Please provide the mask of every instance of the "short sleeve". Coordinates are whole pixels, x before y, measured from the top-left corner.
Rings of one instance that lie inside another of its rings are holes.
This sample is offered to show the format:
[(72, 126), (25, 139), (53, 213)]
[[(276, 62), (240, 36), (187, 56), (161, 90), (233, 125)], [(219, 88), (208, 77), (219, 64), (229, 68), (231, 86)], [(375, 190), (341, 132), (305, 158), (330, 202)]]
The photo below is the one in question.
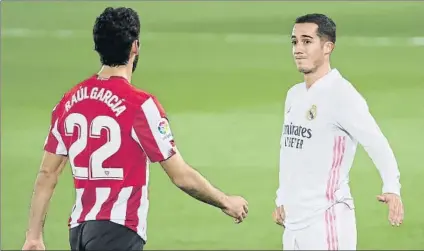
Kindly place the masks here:
[(51, 153), (61, 155), (67, 155), (68, 153), (61, 134), (59, 128), (59, 105), (56, 105), (53, 110), (51, 114), (51, 119), (49, 131), (44, 144), (44, 150)]
[(136, 113), (135, 118), (133, 123), (132, 134), (133, 139), (137, 141), (144, 151), (151, 162), (159, 162), (168, 159), (176, 153), (174, 139), (168, 119), (162, 106), (155, 97), (151, 97), (144, 102)]

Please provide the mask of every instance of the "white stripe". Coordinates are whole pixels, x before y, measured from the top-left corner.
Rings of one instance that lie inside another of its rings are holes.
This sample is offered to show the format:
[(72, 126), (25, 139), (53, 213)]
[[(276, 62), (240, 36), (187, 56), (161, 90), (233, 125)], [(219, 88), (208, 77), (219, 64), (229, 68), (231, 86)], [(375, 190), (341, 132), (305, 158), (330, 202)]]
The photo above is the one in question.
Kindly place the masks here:
[[(134, 128), (135, 127), (132, 127), (131, 134), (132, 138), (136, 141), (143, 150), (145, 153), (145, 151), (139, 140)], [(149, 164), (151, 162), (148, 156), (147, 155), (146, 153), (147, 159), (147, 168)]]
[(124, 187), (120, 192), (117, 200), (114, 204), (111, 211), (111, 221), (116, 223), (119, 224), (123, 225), (125, 224), (127, 209), (128, 203), (128, 199), (129, 199), (133, 189), (133, 187)]
[(159, 110), (152, 98), (149, 98), (148, 100), (144, 102), (141, 106), (141, 108), (146, 117), (151, 132), (162, 155), (163, 158), (168, 158), (171, 150), (173, 148), (171, 144), (170, 139), (160, 133), (158, 128), (159, 122), (164, 119), (162, 118)]
[(98, 213), (99, 213), (102, 206), (108, 198), (110, 194), (111, 188), (106, 188), (100, 187), (102, 188), (96, 188), (96, 197), (94, 206), (92, 208), (86, 216), (84, 221), (95, 220)]
[(146, 185), (142, 187), (142, 193), (140, 205), (137, 211), (137, 214), (139, 221), (137, 228), (137, 232), (143, 239), (143, 240), (147, 241), (147, 218), (149, 207), (148, 193), (149, 177), (150, 173), (149, 168), (149, 163), (146, 163)]
[(50, 133), (52, 129), (52, 125), (51, 127), (50, 125), (48, 133), (46, 139), (45, 137), (44, 148), (47, 144), (48, 140), (50, 136)]
[[(50, 134), (51, 128), (52, 130), (52, 125), (50, 125), (49, 130), (49, 132), (46, 138), (44, 143), (44, 147), (45, 147), (48, 141)], [(52, 111), (52, 117), (55, 110), (58, 105), (57, 103), (56, 107), (55, 105)], [(57, 123), (57, 120), (56, 121)]]
[(82, 205), (82, 196), (84, 192), (84, 188), (80, 188), (76, 189), (76, 199), (73, 212), (71, 214), (71, 223), (70, 221), (71, 227), (74, 227), (78, 225), (77, 221), (80, 217), (83, 210)]
[[(142, 40), (151, 40), (156, 41), (160, 40), (165, 41), (175, 40), (204, 41), (208, 42), (215, 41), (220, 41), (228, 43), (246, 43), (269, 44), (290, 44), (290, 35), (286, 34), (274, 34), (226, 33), (200, 33), (178, 32), (144, 32), (142, 35)], [(370, 47), (379, 46), (424, 46), (424, 37), (420, 36), (396, 37), (380, 37), (358, 36), (339, 36), (337, 39), (339, 44), (348, 44), (358, 46)], [(30, 38), (43, 37), (63, 39), (72, 37), (73, 38), (83, 37), (83, 38), (92, 36), (91, 32), (87, 30), (37, 30), (22, 28), (7, 28), (1, 30), (1, 36), (4, 38)]]
[(57, 128), (58, 122), (58, 120), (57, 119), (52, 130), (52, 133), (58, 142), (58, 144), (56, 150), (56, 154), (66, 155), (67, 154), (67, 150), (62, 138)]

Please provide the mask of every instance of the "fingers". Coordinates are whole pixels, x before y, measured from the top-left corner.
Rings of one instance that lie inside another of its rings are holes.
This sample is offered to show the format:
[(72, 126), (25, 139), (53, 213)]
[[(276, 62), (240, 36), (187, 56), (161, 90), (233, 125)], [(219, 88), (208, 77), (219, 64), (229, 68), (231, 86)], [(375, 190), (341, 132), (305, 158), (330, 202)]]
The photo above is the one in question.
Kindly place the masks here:
[(389, 208), (390, 212), (389, 215), (392, 226), (399, 226), (402, 224), (403, 220), (403, 206), (401, 200), (397, 198), (394, 198), (390, 203)]
[(382, 202), (386, 202), (386, 197), (383, 195), (378, 195), (377, 198), (378, 201)]
[(275, 223), (281, 226), (285, 226), (283, 224), (283, 219), (281, 213), (279, 209), (277, 209), (273, 211), (273, 218)]
[(278, 217), (275, 209), (272, 214), (273, 221), (277, 224), (278, 224)]
[(404, 217), (404, 207), (402, 201), (400, 200), (399, 206), (399, 210), (398, 219), (397, 219), (399, 223), (399, 225), (403, 223)]
[(387, 205), (388, 203), (389, 211), (388, 220), (392, 226), (399, 226), (403, 223), (404, 213), (403, 204), (400, 197), (397, 195), (393, 195), (389, 194), (391, 195), (381, 196), (384, 197), (384, 201)]
[(242, 222), (243, 222), (246, 217), (247, 217), (247, 213), (246, 212), (241, 212), (234, 220), (236, 221), (234, 222), (238, 224)]
[(248, 205), (247, 201), (243, 199), (244, 204), (243, 202), (242, 207), (240, 212), (239, 212), (235, 218), (235, 222), (238, 224), (244, 221), (245, 217), (246, 219), (248, 215)]
[(234, 222), (238, 224), (244, 221), (248, 214), (248, 202), (243, 197), (239, 196), (230, 196), (230, 204), (228, 208), (223, 210), (227, 215), (231, 216), (234, 220)]
[(278, 207), (278, 210), (279, 214), (284, 221), (285, 215), (285, 214), (283, 206), (279, 206), (281, 207)]
[(389, 207), (389, 221), (393, 227), (395, 225), (394, 221), (395, 215), (395, 206), (393, 202), (389, 202), (391, 203), (388, 203)]

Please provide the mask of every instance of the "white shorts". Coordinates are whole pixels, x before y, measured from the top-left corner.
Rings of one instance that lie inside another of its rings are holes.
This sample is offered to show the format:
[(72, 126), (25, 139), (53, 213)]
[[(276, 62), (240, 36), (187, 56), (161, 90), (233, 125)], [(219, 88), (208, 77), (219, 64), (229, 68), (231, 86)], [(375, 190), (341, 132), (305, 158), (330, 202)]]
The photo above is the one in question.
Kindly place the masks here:
[(339, 203), (329, 209), (312, 224), (304, 229), (294, 230), (285, 229), (283, 236), (283, 249), (286, 250), (356, 250), (357, 240), (357, 236), (355, 212), (354, 209), (349, 208), (345, 203)]

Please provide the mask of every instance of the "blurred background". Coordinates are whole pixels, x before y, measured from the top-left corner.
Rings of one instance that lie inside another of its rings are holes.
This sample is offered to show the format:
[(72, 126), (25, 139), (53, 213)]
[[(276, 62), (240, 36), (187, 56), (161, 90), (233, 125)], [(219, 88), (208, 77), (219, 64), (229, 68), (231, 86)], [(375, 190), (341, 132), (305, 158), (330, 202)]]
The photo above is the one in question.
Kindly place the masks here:
[[(283, 118), (283, 105), (286, 92), (292, 85), (302, 81), (302, 76), (296, 71), (291, 55), (290, 34), (295, 17), (312, 12), (328, 14), (337, 24), (337, 46), (332, 58), (332, 66), (338, 68), (362, 93), (392, 146), (398, 159), (402, 176), (405, 223), (400, 229), (389, 226), (387, 206), (377, 203), (376, 197), (381, 191), (382, 184), (378, 172), (369, 157), (360, 146), (351, 174), (351, 189), (357, 205), (358, 249), (424, 249), (424, 219), (422, 215), (424, 192), (424, 169), (422, 158), (424, 147), (424, 28), (424, 2), (303, 2), (233, 1), (185, 2), (181, 1), (139, 2), (88, 2), (78, 1), (56, 2), (1, 2), (1, 240), (1, 249), (21, 249), (24, 240), (32, 189), (42, 155), (43, 143), (49, 127), (51, 110), (67, 90), (99, 69), (99, 59), (94, 50), (91, 34), (95, 18), (108, 6), (130, 6), (138, 11), (142, 21), (142, 47), (139, 65), (133, 79), (133, 84), (156, 95), (167, 110), (179, 149), (188, 162), (224, 191), (244, 195), (250, 202), (249, 218), (242, 225), (236, 225), (220, 211), (197, 202), (174, 187), (158, 165), (151, 166), (149, 226), (147, 249), (281, 249), (282, 231), (271, 219), (278, 180), (279, 142)], [(45, 241), (48, 249), (69, 249), (67, 221), (74, 201), (74, 192), (70, 169), (64, 171), (51, 204), (45, 228)]]

